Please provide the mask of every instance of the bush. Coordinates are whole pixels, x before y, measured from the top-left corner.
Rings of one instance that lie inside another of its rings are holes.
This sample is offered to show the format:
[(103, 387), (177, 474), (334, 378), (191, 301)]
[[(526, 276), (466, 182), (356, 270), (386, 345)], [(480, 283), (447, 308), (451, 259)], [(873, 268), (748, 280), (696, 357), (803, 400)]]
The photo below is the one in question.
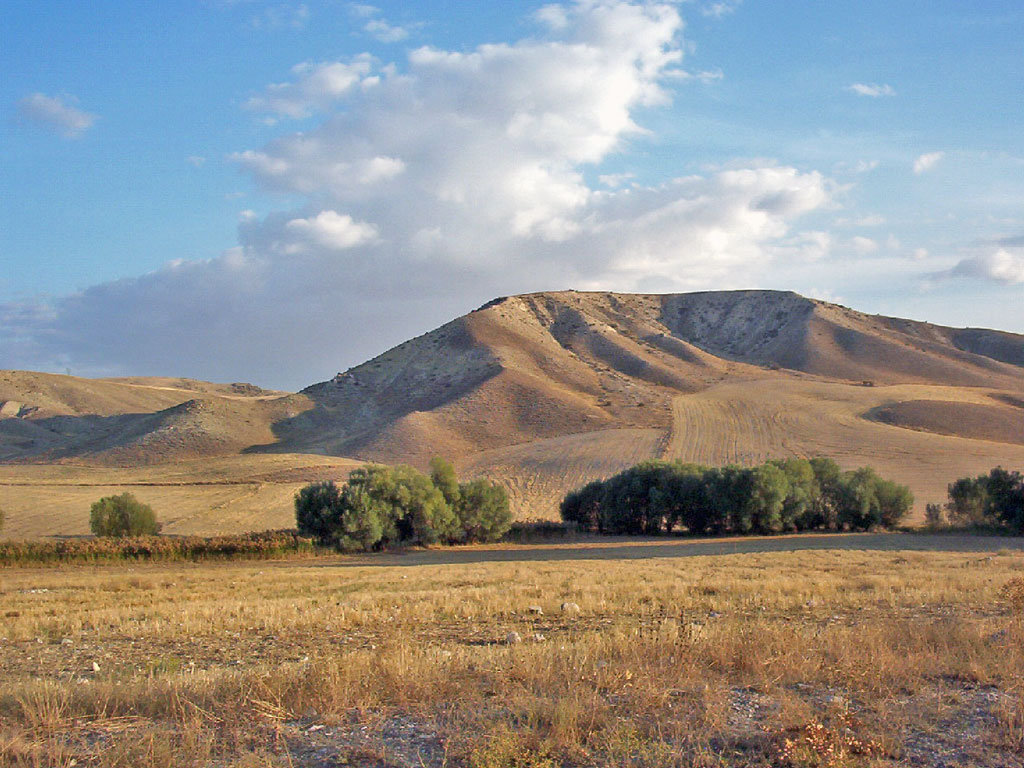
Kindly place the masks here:
[(948, 501), (946, 508), (951, 523), (963, 526), (978, 526), (1003, 528), (1015, 533), (1024, 533), (1024, 477), (1018, 472), (996, 467), (986, 475), (970, 478), (960, 478), (948, 486)]
[(283, 530), (210, 537), (145, 536), (118, 538), (109, 537), (50, 541), (0, 541), (0, 566), (7, 566), (53, 562), (95, 562), (149, 560), (172, 561), (235, 558), (264, 558), (315, 554), (311, 539), (298, 536), (295, 531)]
[(90, 511), (90, 527), (93, 535), (105, 537), (121, 537), (155, 535), (160, 531), (161, 527), (152, 508), (136, 499), (132, 494), (126, 492), (121, 494), (102, 498), (92, 505)]
[(410, 467), (369, 465), (353, 470), (346, 485), (340, 489), (332, 482), (315, 483), (300, 490), (295, 499), (296, 521), (299, 532), (316, 538), (320, 543), (349, 551), (379, 549), (395, 545), (495, 541), (503, 535), (511, 522), (507, 494), (501, 486), (482, 479), (459, 484), (450, 463), (436, 457), (431, 463), (431, 475), (427, 476)]

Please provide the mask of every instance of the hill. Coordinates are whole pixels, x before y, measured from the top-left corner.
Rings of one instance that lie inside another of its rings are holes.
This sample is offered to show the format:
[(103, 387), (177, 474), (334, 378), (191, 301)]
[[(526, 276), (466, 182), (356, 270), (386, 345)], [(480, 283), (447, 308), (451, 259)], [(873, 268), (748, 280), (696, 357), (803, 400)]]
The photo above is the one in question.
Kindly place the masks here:
[(519, 516), (552, 516), (566, 489), (653, 456), (707, 463), (752, 463), (779, 456), (828, 454), (847, 466), (870, 464), (913, 488), (919, 503), (941, 500), (950, 479), (997, 465), (1024, 465), (1024, 336), (994, 330), (949, 328), (922, 322), (870, 315), (788, 292), (749, 291), (643, 295), (565, 291), (504, 297), (297, 394), (264, 391), (251, 385), (219, 385), (176, 379), (86, 379), (19, 372), (0, 372), (0, 457), (3, 461), (155, 468), (205, 457), (241, 457), (256, 467), (262, 460), (300, 464), (311, 454), (349, 460), (408, 462), (421, 467), (438, 452), (453, 458), (463, 473), (487, 475), (508, 484)]

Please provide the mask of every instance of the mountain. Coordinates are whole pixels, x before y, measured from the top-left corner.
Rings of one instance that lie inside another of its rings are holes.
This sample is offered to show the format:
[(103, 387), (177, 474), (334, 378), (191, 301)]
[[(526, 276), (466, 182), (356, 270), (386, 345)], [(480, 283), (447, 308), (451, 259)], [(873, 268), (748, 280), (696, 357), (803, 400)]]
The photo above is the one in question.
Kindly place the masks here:
[(0, 373), (0, 460), (115, 465), (158, 464), (206, 456), (314, 455), (424, 465), (433, 454), (450, 456), (463, 473), (488, 475), (507, 483), (520, 516), (552, 516), (566, 489), (649, 457), (667, 457), (707, 463), (750, 463), (786, 455), (832, 455), (845, 466), (869, 464), (914, 488), (919, 504), (944, 498), (945, 484), (963, 474), (1024, 462), (1024, 336), (994, 330), (949, 328), (921, 322), (866, 314), (788, 292), (748, 291), (640, 295), (567, 291), (503, 297), (297, 394), (266, 392), (250, 385), (214, 385), (173, 379), (91, 380), (17, 372)]

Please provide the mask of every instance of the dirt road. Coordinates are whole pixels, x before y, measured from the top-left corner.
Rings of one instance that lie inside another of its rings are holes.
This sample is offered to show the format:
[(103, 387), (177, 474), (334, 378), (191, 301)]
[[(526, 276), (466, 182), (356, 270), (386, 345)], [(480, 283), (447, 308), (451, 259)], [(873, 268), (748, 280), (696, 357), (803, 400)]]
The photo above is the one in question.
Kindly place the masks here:
[(682, 539), (678, 538), (640, 539), (611, 538), (580, 543), (452, 548), (348, 556), (310, 561), (308, 567), (374, 567), (452, 565), (492, 562), (520, 562), (668, 558), (771, 552), (838, 549), (845, 550), (899, 551), (996, 552), (1000, 550), (1024, 550), (1024, 538), (957, 534), (901, 533), (847, 533), (843, 534), (807, 534), (761, 537)]

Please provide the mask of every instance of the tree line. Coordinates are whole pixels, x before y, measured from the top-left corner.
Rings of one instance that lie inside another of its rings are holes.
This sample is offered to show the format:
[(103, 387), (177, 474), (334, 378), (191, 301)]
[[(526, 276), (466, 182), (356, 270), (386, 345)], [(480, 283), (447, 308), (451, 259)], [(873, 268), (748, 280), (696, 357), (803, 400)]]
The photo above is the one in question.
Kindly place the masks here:
[(594, 481), (568, 494), (561, 503), (561, 519), (575, 524), (582, 531), (610, 534), (653, 534), (680, 529), (692, 534), (761, 534), (807, 530), (866, 530), (878, 527), (894, 528), (909, 513), (914, 501), (909, 488), (881, 477), (870, 466), (844, 472), (832, 459), (821, 457), (809, 459), (795, 458), (771, 461), (756, 467), (725, 466), (716, 468), (678, 462), (645, 461), (605, 480)]
[(447, 544), (496, 541), (510, 528), (511, 515), (507, 493), (503, 487), (484, 478), (459, 483), (451, 463), (436, 456), (430, 463), (430, 475), (425, 475), (408, 466), (368, 465), (351, 471), (347, 484), (340, 487), (332, 481), (313, 483), (301, 489), (295, 498), (296, 523), (300, 534), (314, 537), (320, 544), (348, 551), (383, 549), (394, 545), (415, 544)]
[(1024, 476), (1019, 472), (996, 467), (986, 475), (961, 478), (948, 485), (948, 500), (943, 509), (937, 504), (927, 504), (926, 520), (933, 525), (943, 522), (943, 511), (951, 525), (959, 527), (977, 527), (1003, 529), (1015, 533), (1024, 533)]

